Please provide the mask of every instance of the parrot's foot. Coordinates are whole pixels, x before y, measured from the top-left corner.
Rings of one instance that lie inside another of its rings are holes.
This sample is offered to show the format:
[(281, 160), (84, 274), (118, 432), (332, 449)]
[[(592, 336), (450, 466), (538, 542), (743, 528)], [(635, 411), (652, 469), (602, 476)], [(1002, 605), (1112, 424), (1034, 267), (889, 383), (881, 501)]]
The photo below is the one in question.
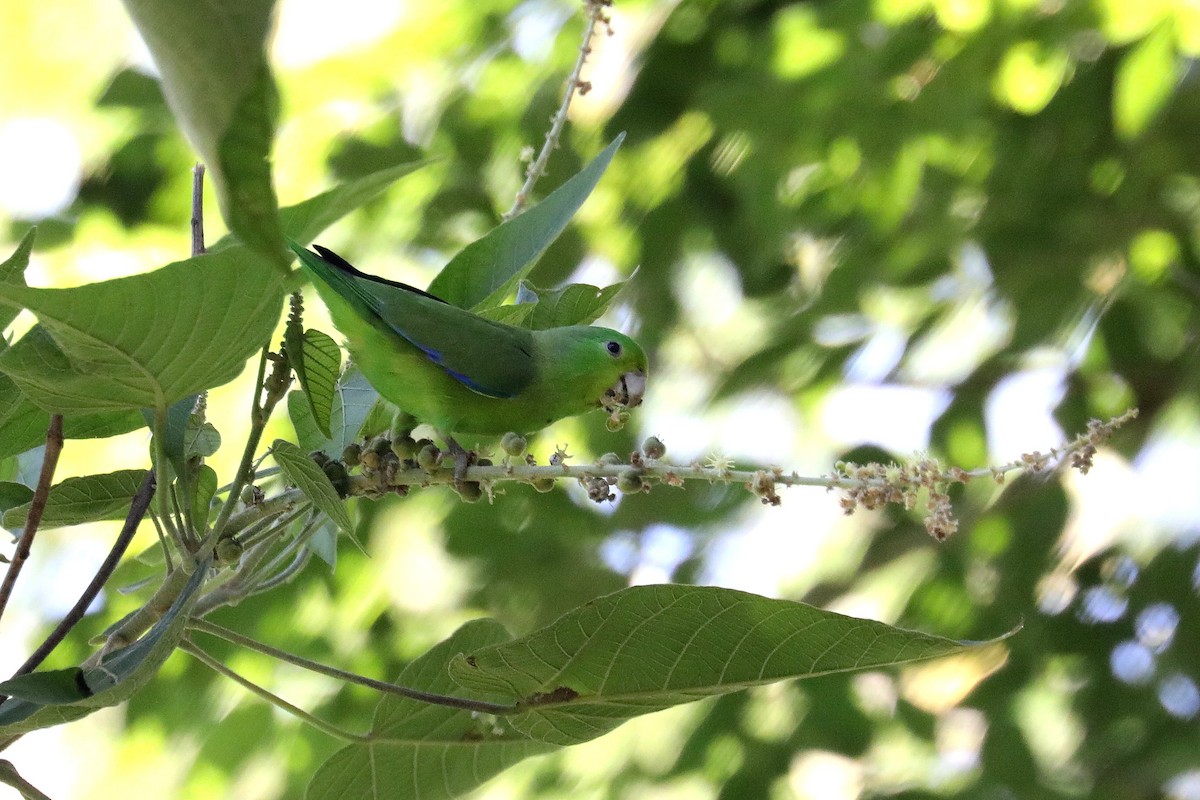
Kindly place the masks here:
[(454, 464), (453, 475), (455, 487), (461, 490), (464, 484), (465, 473), (468, 467), (475, 463), (477, 459), (477, 454), (464, 448), (452, 437), (448, 435), (444, 437), (449, 452), (454, 458)]

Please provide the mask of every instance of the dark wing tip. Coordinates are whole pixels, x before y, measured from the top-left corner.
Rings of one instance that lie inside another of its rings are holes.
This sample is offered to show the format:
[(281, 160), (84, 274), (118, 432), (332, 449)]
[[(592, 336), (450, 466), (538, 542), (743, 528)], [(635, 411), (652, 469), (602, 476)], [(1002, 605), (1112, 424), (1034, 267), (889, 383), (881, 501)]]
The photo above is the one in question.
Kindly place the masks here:
[(417, 294), (442, 303), (448, 302), (432, 294), (404, 283), (365, 273), (357, 269), (342, 257), (333, 251), (320, 245), (313, 244), (312, 248), (325, 260), (332, 266), (351, 275), (370, 281), (387, 285)]

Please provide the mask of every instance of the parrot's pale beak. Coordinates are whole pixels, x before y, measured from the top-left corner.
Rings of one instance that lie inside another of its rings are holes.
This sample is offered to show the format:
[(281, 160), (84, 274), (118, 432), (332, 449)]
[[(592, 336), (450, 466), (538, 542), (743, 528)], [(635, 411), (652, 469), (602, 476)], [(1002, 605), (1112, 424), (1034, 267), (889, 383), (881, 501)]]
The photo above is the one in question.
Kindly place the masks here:
[(605, 392), (605, 406), (613, 405), (632, 408), (641, 404), (646, 386), (646, 376), (644, 372), (638, 371), (632, 371), (622, 374), (617, 382)]

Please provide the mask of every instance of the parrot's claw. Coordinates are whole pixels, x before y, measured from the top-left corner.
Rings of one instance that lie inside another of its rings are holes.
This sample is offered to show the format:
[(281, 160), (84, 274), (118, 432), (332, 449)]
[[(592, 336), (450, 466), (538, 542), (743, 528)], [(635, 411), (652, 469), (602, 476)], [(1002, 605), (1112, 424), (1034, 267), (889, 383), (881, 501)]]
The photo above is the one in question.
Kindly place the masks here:
[(454, 457), (454, 463), (453, 476), (455, 487), (461, 489), (464, 483), (465, 473), (468, 467), (475, 463), (477, 457), (475, 452), (464, 449), (452, 436), (446, 436), (445, 439), (449, 453)]

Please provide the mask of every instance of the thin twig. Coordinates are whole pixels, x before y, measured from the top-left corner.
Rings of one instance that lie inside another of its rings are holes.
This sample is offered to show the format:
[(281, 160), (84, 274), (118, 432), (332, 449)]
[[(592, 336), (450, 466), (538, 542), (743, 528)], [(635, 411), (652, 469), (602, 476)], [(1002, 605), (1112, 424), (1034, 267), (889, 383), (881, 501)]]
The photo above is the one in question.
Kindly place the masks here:
[(205, 166), (201, 163), (196, 163), (193, 170), (191, 232), (191, 253), (193, 257), (206, 253), (203, 217), (203, 190), (205, 171)]
[(145, 515), (155, 491), (155, 476), (153, 471), (147, 471), (144, 480), (134, 496), (122, 530), (90, 583), (70, 610), (45, 640), (14, 673), (13, 677), (33, 672), (81, 619), (114, 571), (133, 538), (141, 521)]
[(184, 639), (179, 646), (181, 650), (188, 653), (216, 672), (232, 680), (257, 696), (303, 721), (336, 738), (351, 742), (369, 742), (369, 737), (351, 733), (321, 719), (292, 704), (251, 681), (228, 667), (204, 651), (188, 639)]
[(387, 694), (392, 694), (432, 704), (470, 711), (499, 715), (511, 714), (519, 710), (519, 706), (492, 703), (431, 693), (372, 679), (322, 664), (270, 646), (205, 620), (193, 619), (187, 624), (190, 629), (211, 634), (232, 643), (308, 670), (344, 681), (365, 686)]
[(549, 158), (553, 150), (557, 149), (571, 103), (577, 91), (583, 95), (591, 85), (580, 80), (582, 70), (592, 50), (591, 44), (597, 24), (609, 24), (606, 10), (611, 4), (611, 0), (585, 0), (587, 18), (577, 60), (567, 82), (563, 98), (557, 111), (551, 118), (551, 126), (538, 156), (527, 168), (525, 182), (517, 193), (512, 206), (502, 217), (505, 222), (520, 214), (528, 202), (537, 181), (544, 175)]
[(2, 617), (21, 569), (31, 553), (32, 543), (37, 531), (47, 502), (59, 456), (63, 446), (63, 417), (55, 413), (50, 419), (38, 483), (31, 501), (23, 532), (0, 587), (0, 617)]

